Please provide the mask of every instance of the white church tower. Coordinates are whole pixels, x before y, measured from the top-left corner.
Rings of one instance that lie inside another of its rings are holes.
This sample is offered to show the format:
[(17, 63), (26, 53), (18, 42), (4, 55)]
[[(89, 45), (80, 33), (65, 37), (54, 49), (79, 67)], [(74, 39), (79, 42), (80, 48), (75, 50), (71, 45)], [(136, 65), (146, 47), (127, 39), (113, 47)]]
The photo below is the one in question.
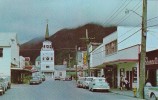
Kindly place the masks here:
[(52, 47), (52, 43), (53, 42), (49, 41), (49, 35), (48, 24), (47, 22), (45, 37), (45, 41), (43, 43), (43, 47), (42, 47), (40, 52), (41, 60), (41, 71), (46, 77), (47, 78), (53, 78), (54, 74), (54, 49)]

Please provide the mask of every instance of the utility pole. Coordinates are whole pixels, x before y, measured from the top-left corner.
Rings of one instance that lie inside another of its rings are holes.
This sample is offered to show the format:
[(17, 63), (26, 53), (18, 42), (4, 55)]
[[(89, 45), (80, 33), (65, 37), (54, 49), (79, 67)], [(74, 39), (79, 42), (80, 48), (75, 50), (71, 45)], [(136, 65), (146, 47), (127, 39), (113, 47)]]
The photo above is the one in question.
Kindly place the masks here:
[(75, 46), (76, 54), (76, 58), (75, 67), (75, 71), (76, 79), (75, 77), (77, 83), (77, 71), (78, 59), (78, 54), (77, 49), (77, 45)]
[(70, 75), (70, 66), (71, 66), (70, 61), (71, 59), (70, 54), (69, 52), (68, 63), (68, 69), (69, 71), (68, 71)]
[(145, 64), (146, 50), (146, 37), (147, 33), (146, 35), (147, 31), (147, 0), (143, 0), (143, 4), (142, 19), (142, 34), (141, 43), (141, 47), (140, 62), (140, 67), (139, 71), (140, 69), (139, 84), (139, 92), (138, 90), (139, 94), (139, 98), (143, 99), (144, 97), (144, 93), (143, 95), (144, 91), (143, 93), (144, 89), (145, 83)]
[(88, 37), (88, 30), (86, 28), (86, 38), (80, 38), (86, 40), (87, 50), (87, 60), (88, 72), (88, 76), (90, 76), (90, 59), (89, 46), (90, 40), (94, 39), (96, 38), (92, 38)]

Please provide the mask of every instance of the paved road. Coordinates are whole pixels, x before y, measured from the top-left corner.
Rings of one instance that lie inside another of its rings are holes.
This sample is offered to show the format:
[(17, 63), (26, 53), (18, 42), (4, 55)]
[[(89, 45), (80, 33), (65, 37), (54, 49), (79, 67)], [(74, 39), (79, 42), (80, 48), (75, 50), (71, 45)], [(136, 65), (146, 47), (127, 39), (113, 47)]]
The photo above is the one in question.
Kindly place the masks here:
[(29, 85), (25, 84), (17, 85), (12, 85), (12, 88), (9, 90), (4, 95), (0, 96), (0, 100), (138, 100), (135, 98), (129, 97), (127, 96), (119, 95), (109, 92), (91, 92), (85, 89), (80, 88), (76, 88), (75, 83), (76, 82), (70, 81), (58, 81), (48, 80), (39, 85)]

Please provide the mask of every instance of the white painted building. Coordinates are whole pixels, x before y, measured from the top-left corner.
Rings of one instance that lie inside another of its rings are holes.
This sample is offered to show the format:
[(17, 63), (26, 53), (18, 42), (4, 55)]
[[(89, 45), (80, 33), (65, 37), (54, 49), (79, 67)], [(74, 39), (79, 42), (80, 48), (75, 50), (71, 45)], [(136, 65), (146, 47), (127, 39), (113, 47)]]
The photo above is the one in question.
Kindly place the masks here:
[(19, 44), (17, 38), (17, 34), (15, 33), (0, 33), (0, 73), (3, 73), (10, 76), (11, 74), (11, 68), (19, 68)]
[[(135, 45), (122, 49), (118, 50), (118, 45), (122, 44), (121, 43), (120, 40), (118, 43), (118, 35), (122, 27), (118, 27), (116, 32), (112, 33), (109, 35), (103, 38), (103, 43), (90, 53), (90, 66), (91, 68), (95, 68), (100, 69), (100, 73), (102, 73), (104, 68), (104, 74), (107, 79), (107, 80), (110, 84), (110, 86), (115, 88), (118, 87), (119, 89), (120, 85), (120, 76), (122, 75), (127, 78), (130, 83), (130, 88), (132, 88), (135, 86), (139, 87), (138, 85), (139, 76), (138, 78), (139, 73), (138, 72), (140, 71), (137, 71), (139, 67), (139, 59), (140, 47), (139, 45)], [(133, 74), (134, 72), (135, 70), (137, 74)]]
[(40, 57), (41, 61), (40, 65), (41, 69), (41, 72), (48, 78), (53, 78), (54, 76), (54, 50), (52, 46), (52, 42), (50, 41), (49, 40), (48, 23), (46, 29), (45, 41), (43, 43), (43, 47), (41, 48), (40, 55), (41, 59)]
[(20, 61), (19, 64), (20, 68), (24, 68), (25, 66), (25, 57), (21, 56), (20, 55), (20, 59), (19, 57)]
[(61, 79), (65, 79), (66, 77), (66, 66), (64, 65), (55, 65), (55, 71), (54, 76), (57, 77), (59, 76)]

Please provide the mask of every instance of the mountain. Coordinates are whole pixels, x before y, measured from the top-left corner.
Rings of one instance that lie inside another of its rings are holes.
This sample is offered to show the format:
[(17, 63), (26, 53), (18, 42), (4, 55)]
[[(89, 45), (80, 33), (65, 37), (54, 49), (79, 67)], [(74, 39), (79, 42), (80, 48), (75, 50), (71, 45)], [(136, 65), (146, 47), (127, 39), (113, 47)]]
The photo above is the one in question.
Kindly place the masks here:
[[(102, 42), (104, 37), (117, 30), (117, 28), (115, 27), (104, 27), (100, 25), (92, 24), (86, 24), (86, 25), (71, 29), (63, 29), (57, 32), (51, 36), (50, 36), (49, 40), (52, 41), (52, 45), (55, 51), (55, 64), (62, 64), (64, 58), (65, 59), (68, 61), (68, 55), (70, 54), (72, 58), (75, 58), (75, 47), (76, 45), (82, 49), (86, 50), (86, 42), (84, 39), (80, 39), (86, 37), (86, 28), (88, 31), (88, 36), (91, 38), (96, 38), (90, 41), (93, 42), (103, 43)], [(31, 63), (32, 61), (33, 65), (36, 58), (36, 57), (40, 55), (40, 51), (42, 47), (42, 42), (44, 41), (44, 37), (40, 37), (33, 39), (25, 43), (20, 46), (20, 55), (24, 56), (25, 57), (30, 57), (31, 59)], [(71, 62), (72, 66), (73, 64), (75, 59), (72, 59)]]

